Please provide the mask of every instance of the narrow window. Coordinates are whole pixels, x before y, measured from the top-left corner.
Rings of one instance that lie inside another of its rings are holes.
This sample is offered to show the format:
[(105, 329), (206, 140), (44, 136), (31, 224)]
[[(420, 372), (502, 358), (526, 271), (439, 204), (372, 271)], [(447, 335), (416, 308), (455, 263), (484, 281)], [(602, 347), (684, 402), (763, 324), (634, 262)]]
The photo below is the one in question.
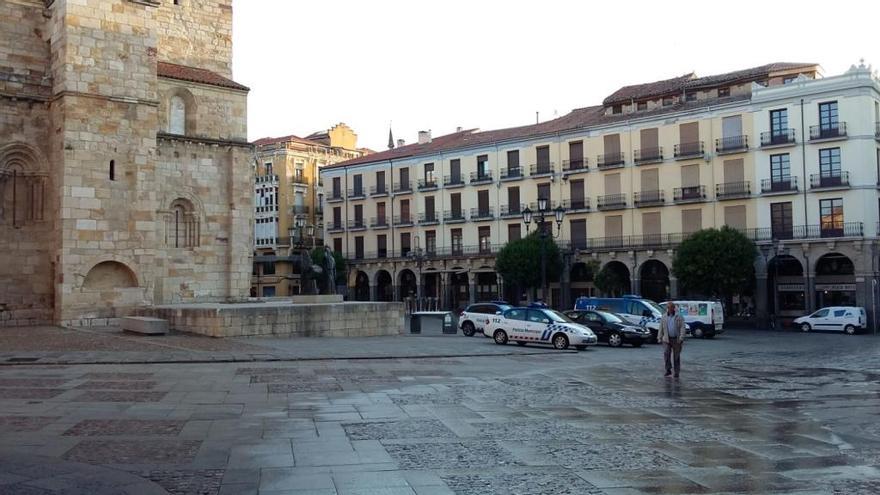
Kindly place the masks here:
[(115, 181), (115, 160), (110, 160), (109, 169), (109, 180), (114, 181)]

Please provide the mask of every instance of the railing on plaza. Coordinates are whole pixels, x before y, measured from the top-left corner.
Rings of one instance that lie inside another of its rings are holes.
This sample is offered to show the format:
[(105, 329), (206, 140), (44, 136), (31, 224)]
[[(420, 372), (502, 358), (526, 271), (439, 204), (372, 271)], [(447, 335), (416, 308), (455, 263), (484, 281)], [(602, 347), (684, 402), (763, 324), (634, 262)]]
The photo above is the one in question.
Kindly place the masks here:
[(342, 221), (336, 221), (330, 220), (332, 221), (327, 222), (327, 227), (328, 231), (340, 231), (344, 230), (344, 225)]
[(484, 208), (472, 208), (470, 212), (470, 218), (472, 221), (477, 220), (486, 220), (494, 218), (494, 208), (490, 207)]
[(597, 201), (597, 210), (609, 210), (626, 208), (627, 204), (627, 195), (623, 193), (613, 194), (598, 196)]
[(388, 216), (378, 216), (376, 217), (372, 217), (370, 221), (370, 228), (381, 228), (388, 227)]
[(751, 181), (743, 181), (741, 182), (730, 182), (718, 184), (716, 186), (716, 197), (719, 199), (726, 199), (746, 197), (751, 195)]
[(385, 183), (382, 184), (372, 185), (370, 188), (370, 192), (371, 196), (388, 195), (388, 189)]
[(580, 159), (568, 160), (564, 160), (562, 163), (562, 172), (576, 172), (581, 171), (585, 172), (589, 170), (588, 168), (587, 161), (584, 157)]
[(519, 179), (523, 178), (523, 172), (522, 167), (508, 167), (500, 171), (500, 179), (504, 180), (507, 179)]
[(411, 181), (406, 181), (402, 182), (393, 182), (393, 193), (402, 193), (411, 192), (412, 188)]
[(500, 217), (512, 216), (516, 216), (521, 215), (526, 206), (525, 204), (521, 203), (520, 204), (506, 205), (502, 205), (500, 208)]
[(662, 190), (650, 190), (646, 191), (635, 192), (633, 200), (634, 206), (639, 207), (655, 206), (665, 204), (665, 192)]
[(781, 129), (774, 131), (761, 132), (761, 147), (774, 146), (793, 144), (796, 142), (796, 131), (792, 128), (788, 128), (784, 129)]
[(648, 148), (639, 149), (634, 151), (634, 163), (638, 165), (652, 163), (661, 162), (664, 160), (663, 155), (663, 147), (650, 147)]
[(453, 186), (464, 186), (464, 180), (460, 174), (456, 176), (444, 175), (443, 185), (448, 187)]
[(445, 210), (443, 217), (445, 223), (450, 223), (465, 222), (466, 218), (463, 210), (457, 211)]
[(603, 154), (597, 156), (597, 169), (607, 169), (623, 167), (625, 163), (624, 152), (612, 152)]
[(551, 162), (546, 163), (532, 164), (530, 167), (530, 175), (534, 176), (537, 175), (551, 174), (555, 172), (554, 164)]
[(420, 191), (425, 190), (433, 189), (438, 187), (438, 181), (434, 178), (423, 178), (417, 180), (417, 186)]
[(749, 150), (748, 135), (740, 135), (738, 136), (730, 136), (716, 139), (716, 153), (730, 153)]
[(440, 218), (436, 211), (432, 211), (426, 212), (419, 213), (419, 217), (418, 222), (421, 225), (437, 224), (440, 220)]
[(470, 182), (471, 184), (487, 182), (492, 182), (492, 170), (487, 170), (482, 172), (472, 172), (470, 175)]
[(837, 138), (842, 138), (847, 136), (847, 129), (846, 122), (836, 122), (838, 123), (825, 124), (810, 126), (810, 140), (832, 139)]
[(393, 218), (393, 226), (401, 226), (412, 225), (414, 220), (414, 215), (409, 214), (407, 215), (395, 215)]
[(579, 199), (566, 199), (561, 202), (562, 208), (568, 211), (589, 210), (591, 206), (589, 198), (583, 198)]
[(810, 175), (810, 183), (811, 189), (838, 187), (849, 187), (849, 171), (835, 171), (833, 172), (829, 172)]
[(794, 192), (798, 191), (798, 176), (792, 176), (787, 178), (767, 179), (763, 179), (761, 182), (761, 193), (787, 192)]
[(367, 226), (366, 222), (362, 219), (352, 219), (348, 221), (348, 230), (361, 230), (366, 228)]
[(704, 145), (703, 141), (699, 141), (695, 142), (675, 144), (674, 149), (674, 158), (678, 159), (682, 159), (698, 157), (702, 157), (704, 154)]
[(697, 186), (691, 186), (676, 188), (674, 188), (673, 200), (678, 203), (695, 202), (706, 200), (706, 190), (705, 185), (701, 185)]
[(352, 188), (348, 189), (348, 199), (356, 199), (363, 198), (366, 196), (365, 191), (362, 186), (361, 188)]
[(326, 198), (327, 201), (341, 201), (344, 199), (343, 196), (341, 189), (340, 191), (331, 191), (327, 197)]

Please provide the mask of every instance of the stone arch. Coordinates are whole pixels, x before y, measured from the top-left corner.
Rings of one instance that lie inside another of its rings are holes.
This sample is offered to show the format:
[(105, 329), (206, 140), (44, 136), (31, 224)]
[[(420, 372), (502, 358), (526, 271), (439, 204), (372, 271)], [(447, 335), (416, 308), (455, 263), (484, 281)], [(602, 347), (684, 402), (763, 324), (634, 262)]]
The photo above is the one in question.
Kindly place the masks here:
[(196, 134), (196, 101), (192, 93), (187, 88), (179, 87), (168, 93), (166, 101), (166, 119), (167, 124), (166, 131), (168, 134), (192, 136)]
[(376, 296), (378, 301), (383, 301), (388, 302), (393, 300), (393, 280), (390, 273), (386, 269), (381, 269), (376, 272), (374, 279), (376, 287)]
[(411, 269), (401, 269), (397, 275), (397, 284), (399, 288), (399, 299), (403, 300), (408, 297), (413, 297), (417, 294), (418, 288), (417, 284), (418, 284), (416, 275)]
[(641, 296), (656, 302), (661, 302), (669, 299), (670, 280), (669, 275), (670, 275), (669, 268), (662, 261), (655, 259), (649, 259), (643, 263), (639, 269), (639, 286)]
[(201, 204), (193, 194), (185, 193), (166, 201), (166, 208), (158, 212), (161, 220), (160, 225), (161, 229), (160, 238), (168, 248), (187, 248), (192, 249), (201, 245), (201, 237), (202, 215)]
[(829, 252), (818, 258), (815, 265), (815, 276), (814, 280), (815, 294), (815, 307), (832, 306), (852, 306), (857, 305), (857, 292), (855, 272), (856, 272), (855, 263), (852, 258), (839, 252)]
[(621, 261), (614, 260), (605, 263), (600, 270), (599, 274), (606, 270), (611, 279), (612, 284), (605, 295), (614, 296), (620, 296), (631, 293), (631, 278), (629, 268)]
[(768, 298), (767, 307), (769, 313), (785, 317), (798, 316), (806, 312), (806, 285), (804, 279), (804, 264), (797, 258), (789, 254), (780, 254), (770, 259), (767, 264), (767, 290)]
[(357, 301), (370, 301), (370, 277), (363, 271), (358, 270), (355, 276), (354, 291), (354, 299)]
[(17, 142), (0, 147), (0, 224), (10, 225), (14, 228), (18, 228), (28, 224), (45, 220), (48, 182), (47, 161), (39, 150), (25, 143)]
[(138, 280), (133, 270), (123, 263), (116, 261), (103, 261), (96, 264), (89, 270), (84, 279), (82, 287), (86, 290), (105, 290), (127, 288), (134, 288), (138, 287)]
[(841, 253), (835, 252), (831, 252), (823, 255), (816, 260), (815, 267), (815, 273), (817, 276), (826, 275), (854, 275), (855, 271), (854, 264), (851, 258)]

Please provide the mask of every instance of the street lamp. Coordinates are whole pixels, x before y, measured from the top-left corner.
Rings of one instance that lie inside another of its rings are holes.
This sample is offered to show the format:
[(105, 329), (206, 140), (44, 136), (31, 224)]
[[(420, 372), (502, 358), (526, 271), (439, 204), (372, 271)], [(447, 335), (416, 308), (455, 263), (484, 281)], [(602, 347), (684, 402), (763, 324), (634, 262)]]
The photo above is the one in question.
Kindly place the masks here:
[(420, 239), (419, 235), (415, 235), (413, 241), (414, 248), (408, 253), (409, 257), (416, 261), (418, 270), (417, 287), (416, 298), (417, 296), (417, 305), (421, 305), (422, 279), (422, 265), (425, 255), (420, 246)]
[[(537, 201), (538, 210), (535, 214), (536, 226), (539, 232), (540, 238), (541, 281), (542, 297), (545, 301), (548, 297), (548, 290), (546, 272), (546, 263), (545, 240), (547, 237), (552, 235), (552, 221), (547, 221), (546, 217), (551, 212), (548, 208), (548, 199), (541, 197)], [(557, 234), (552, 236), (555, 238), (561, 233), (561, 226), (565, 212), (561, 206), (552, 210), (557, 226)], [(523, 220), (526, 226), (526, 233), (528, 234), (529, 227), (533, 219), (533, 213), (530, 208), (526, 207), (522, 212)]]

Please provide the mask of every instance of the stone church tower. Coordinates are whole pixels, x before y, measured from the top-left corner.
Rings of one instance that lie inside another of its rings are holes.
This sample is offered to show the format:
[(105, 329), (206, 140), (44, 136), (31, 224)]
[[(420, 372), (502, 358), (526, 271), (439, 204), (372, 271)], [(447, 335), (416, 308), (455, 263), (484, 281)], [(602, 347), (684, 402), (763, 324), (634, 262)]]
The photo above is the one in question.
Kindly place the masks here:
[(246, 139), (246, 101), (248, 88), (232, 81), (232, 0), (4, 0), (0, 5), (0, 326), (54, 322), (93, 323), (128, 314), (133, 308), (166, 303), (235, 300), (248, 296), (252, 246), (252, 149)]

